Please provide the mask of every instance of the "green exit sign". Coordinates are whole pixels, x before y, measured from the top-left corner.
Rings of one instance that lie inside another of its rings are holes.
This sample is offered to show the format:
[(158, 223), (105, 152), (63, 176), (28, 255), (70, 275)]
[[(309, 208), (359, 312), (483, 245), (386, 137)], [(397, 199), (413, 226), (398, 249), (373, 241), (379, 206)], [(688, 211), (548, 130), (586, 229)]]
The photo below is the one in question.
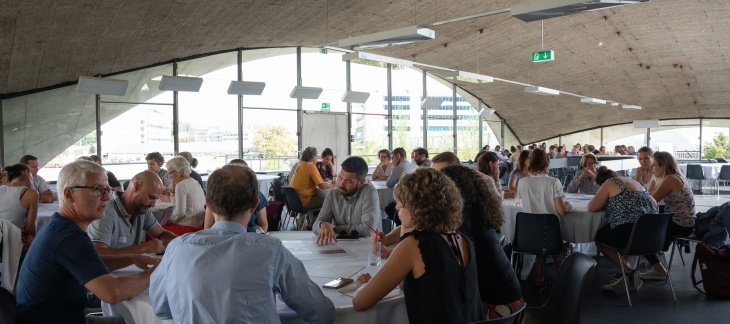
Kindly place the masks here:
[(328, 52), (327, 48), (320, 48), (320, 53), (323, 54), (327, 54)]
[(549, 50), (547, 51), (533, 52), (532, 55), (532, 62), (537, 62), (554, 61), (555, 57), (554, 52), (553, 50)]
[(321, 108), (324, 109), (329, 109), (330, 107), (330, 103), (322, 103)]

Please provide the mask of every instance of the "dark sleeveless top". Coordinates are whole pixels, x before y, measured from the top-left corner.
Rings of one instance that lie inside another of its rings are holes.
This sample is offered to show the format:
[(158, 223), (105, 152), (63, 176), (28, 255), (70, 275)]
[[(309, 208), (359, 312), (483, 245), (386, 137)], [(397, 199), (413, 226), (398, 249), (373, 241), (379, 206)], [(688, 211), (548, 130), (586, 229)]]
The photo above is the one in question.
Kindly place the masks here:
[(651, 213), (657, 213), (658, 211), (654, 205), (648, 192), (644, 190), (640, 191), (627, 191), (625, 187), (618, 181), (613, 178), (609, 178), (623, 191), (616, 196), (608, 199), (605, 209), (606, 217), (611, 229), (623, 224), (630, 223), (635, 223), (641, 215)]
[(497, 236), (495, 229), (487, 227), (483, 222), (469, 227), (465, 222), (459, 230), (474, 241), (474, 256), (476, 259), (478, 282), (481, 300), (489, 304), (500, 305), (509, 304), (523, 297), (520, 284), (513, 268), (504, 251)]
[(425, 273), (420, 277), (415, 279), (412, 272), (405, 277), (403, 285), (409, 323), (466, 323), (482, 320), (482, 311), (477, 283), (476, 268), (473, 243), (467, 237), (466, 241), (469, 243), (470, 259), (468, 264), (465, 268), (458, 245), (458, 234), (447, 234), (448, 242), (437, 233), (429, 231), (414, 231), (403, 237), (413, 236), (418, 242), (418, 246), (425, 266)]

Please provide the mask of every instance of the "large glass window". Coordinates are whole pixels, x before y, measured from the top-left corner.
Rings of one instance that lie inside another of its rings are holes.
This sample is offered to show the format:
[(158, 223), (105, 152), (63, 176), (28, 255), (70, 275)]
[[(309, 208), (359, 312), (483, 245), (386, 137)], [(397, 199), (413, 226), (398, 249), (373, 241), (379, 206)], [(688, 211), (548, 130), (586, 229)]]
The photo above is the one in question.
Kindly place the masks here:
[(297, 67), (296, 48), (272, 48), (268, 49), (247, 50), (243, 52), (243, 65), (242, 70), (243, 76), (243, 80), (247, 81), (266, 82), (266, 87), (261, 96), (245, 96), (243, 102), (244, 107), (271, 108), (288, 109), (297, 110), (297, 100), (290, 97), (291, 92), (297, 83), (296, 77)]
[(249, 138), (252, 147), (244, 147), (244, 158), (250, 167), (256, 171), (263, 171), (280, 170), (289, 172), (291, 167), (297, 160), (296, 111), (260, 109), (243, 109), (243, 116), (248, 128), (244, 133), (251, 134)]
[(730, 136), (730, 120), (710, 119), (702, 119), (702, 151), (703, 159), (723, 158), (725, 159), (730, 158), (730, 147), (728, 144), (728, 139)]
[[(423, 94), (423, 85), (422, 72), (416, 69), (393, 65), (391, 76), (392, 80), (393, 130), (393, 148), (403, 147), (409, 153), (414, 149), (423, 146), (423, 112), (420, 106)], [(387, 95), (384, 99), (383, 111), (387, 113)]]
[(350, 142), (352, 155), (361, 156), (371, 165), (378, 164), (377, 152), (381, 149), (388, 149), (388, 133), (387, 86), (387, 68), (385, 64), (375, 64), (378, 62), (354, 60), (351, 63), (351, 87), (353, 91), (367, 92), (371, 93), (366, 103), (352, 103), (351, 108), (353, 113), (351, 117), (351, 132), (354, 141)]
[[(226, 53), (178, 63), (178, 75), (204, 78), (203, 83), (199, 92), (178, 92), (179, 132), (179, 150), (191, 152), (198, 161), (196, 169), (199, 173), (209, 173), (226, 163), (228, 156), (238, 156), (238, 96), (226, 93), (232, 79), (237, 81), (237, 53)], [(248, 132), (249, 124), (244, 124), (244, 138), (249, 139), (244, 142), (244, 147), (253, 146)]]
[(303, 86), (318, 87), (324, 88), (318, 100), (303, 100), (303, 110), (329, 111), (346, 112), (346, 103), (341, 101), (346, 89), (346, 66), (342, 59), (343, 52), (327, 49), (324, 54), (319, 48), (302, 48), (302, 79)]

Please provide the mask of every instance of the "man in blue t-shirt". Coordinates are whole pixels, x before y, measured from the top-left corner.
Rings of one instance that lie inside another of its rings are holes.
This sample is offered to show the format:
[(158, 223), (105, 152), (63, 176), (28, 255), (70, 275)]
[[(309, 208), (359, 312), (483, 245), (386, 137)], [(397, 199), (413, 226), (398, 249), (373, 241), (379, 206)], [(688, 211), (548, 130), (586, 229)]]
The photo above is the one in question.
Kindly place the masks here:
[[(104, 218), (104, 211), (112, 190), (109, 186), (105, 170), (92, 162), (80, 160), (66, 165), (60, 172), (57, 184), (60, 209), (36, 236), (26, 256), (21, 268), (16, 289), (17, 297), (16, 315), (19, 323), (85, 323), (84, 311), (87, 294), (87, 290), (93, 293), (101, 300), (110, 303), (117, 303), (134, 297), (149, 287), (149, 278), (159, 260), (147, 256), (137, 255), (121, 255), (100, 257), (85, 231), (88, 225), (94, 220)], [(134, 264), (145, 270), (136, 275), (118, 278), (111, 275), (110, 271), (125, 267)]]

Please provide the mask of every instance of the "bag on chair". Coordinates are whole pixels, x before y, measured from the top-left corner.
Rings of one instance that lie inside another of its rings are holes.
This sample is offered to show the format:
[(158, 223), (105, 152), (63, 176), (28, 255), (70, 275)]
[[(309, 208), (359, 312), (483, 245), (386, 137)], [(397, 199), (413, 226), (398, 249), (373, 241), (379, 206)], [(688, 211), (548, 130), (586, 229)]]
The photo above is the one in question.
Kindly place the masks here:
[[(700, 292), (709, 296), (726, 298), (730, 297), (730, 245), (724, 245), (719, 248), (713, 248), (705, 244), (697, 244), (696, 251), (692, 266), (691, 278), (694, 286)], [(702, 280), (697, 280), (695, 275), (698, 265), (701, 272)], [(699, 288), (699, 284), (703, 285), (705, 292)]]

